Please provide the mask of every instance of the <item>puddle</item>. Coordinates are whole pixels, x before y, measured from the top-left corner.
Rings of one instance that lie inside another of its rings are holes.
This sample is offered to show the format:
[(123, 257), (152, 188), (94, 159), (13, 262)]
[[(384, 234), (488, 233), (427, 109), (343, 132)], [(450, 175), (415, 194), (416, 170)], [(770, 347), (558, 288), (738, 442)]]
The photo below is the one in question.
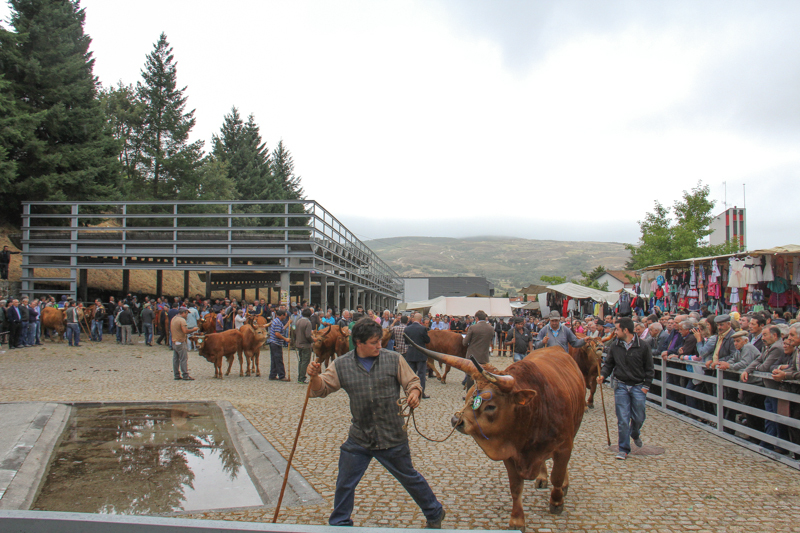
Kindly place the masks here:
[(53, 453), (50, 468), (31, 510), (61, 511), (112, 514), (154, 514), (264, 505), (239, 456), (227, 430), (222, 410), (214, 403), (191, 403), (182, 405), (148, 404), (101, 406), (76, 406), (59, 443)]

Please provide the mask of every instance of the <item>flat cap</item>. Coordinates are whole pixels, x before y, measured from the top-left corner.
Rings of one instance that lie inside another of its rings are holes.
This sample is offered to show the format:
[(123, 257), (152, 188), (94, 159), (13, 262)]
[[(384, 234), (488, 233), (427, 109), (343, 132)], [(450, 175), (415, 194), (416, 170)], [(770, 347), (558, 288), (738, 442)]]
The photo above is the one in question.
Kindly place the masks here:
[(554, 310), (549, 313), (549, 319), (560, 319), (561, 317), (560, 313), (558, 311)]
[(739, 338), (743, 337), (747, 338), (748, 336), (748, 332), (744, 330), (740, 330), (732, 335), (732, 338)]
[(721, 323), (725, 322), (729, 322), (731, 320), (731, 316), (728, 314), (722, 314), (714, 318), (714, 322), (718, 324)]

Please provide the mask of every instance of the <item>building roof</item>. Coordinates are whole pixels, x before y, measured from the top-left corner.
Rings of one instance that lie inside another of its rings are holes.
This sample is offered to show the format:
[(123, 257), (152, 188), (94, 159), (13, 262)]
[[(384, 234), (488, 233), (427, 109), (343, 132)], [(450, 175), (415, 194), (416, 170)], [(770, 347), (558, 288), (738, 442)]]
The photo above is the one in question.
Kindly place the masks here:
[(629, 275), (634, 279), (638, 278), (636, 271), (614, 270), (608, 270), (604, 272), (611, 276), (624, 284), (632, 284), (632, 282), (628, 279), (627, 275)]

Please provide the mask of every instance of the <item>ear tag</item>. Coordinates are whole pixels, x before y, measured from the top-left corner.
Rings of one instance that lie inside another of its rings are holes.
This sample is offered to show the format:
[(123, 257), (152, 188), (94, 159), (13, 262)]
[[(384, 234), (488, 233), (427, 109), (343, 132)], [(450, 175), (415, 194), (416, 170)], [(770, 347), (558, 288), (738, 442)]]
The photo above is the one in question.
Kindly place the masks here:
[(482, 403), (482, 397), (479, 395), (474, 398), (473, 402), (472, 409), (475, 410), (479, 409)]

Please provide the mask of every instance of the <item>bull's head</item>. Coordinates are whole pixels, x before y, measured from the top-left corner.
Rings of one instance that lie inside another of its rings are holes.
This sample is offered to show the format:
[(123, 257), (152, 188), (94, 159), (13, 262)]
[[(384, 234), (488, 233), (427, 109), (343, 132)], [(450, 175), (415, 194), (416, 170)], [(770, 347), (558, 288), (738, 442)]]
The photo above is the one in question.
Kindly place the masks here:
[(201, 351), (205, 340), (205, 335), (199, 334), (192, 334), (188, 336), (188, 338), (192, 343), (196, 344), (198, 351)]
[(523, 375), (518, 370), (526, 371), (528, 363), (520, 362), (510, 365), (508, 369), (502, 372), (489, 365), (482, 365), (473, 357), (469, 360), (433, 351), (419, 346), (406, 336), (407, 342), (432, 359), (459, 369), (471, 376), (475, 383), (466, 395), (464, 408), (452, 418), (452, 425), (462, 433), (472, 436), (487, 455), (494, 460), (500, 460), (512, 457), (516, 448), (509, 445), (516, 436), (525, 434), (519, 429), (524, 425), (530, 423), (531, 404), (538, 394), (535, 390), (522, 388), (515, 375)]

